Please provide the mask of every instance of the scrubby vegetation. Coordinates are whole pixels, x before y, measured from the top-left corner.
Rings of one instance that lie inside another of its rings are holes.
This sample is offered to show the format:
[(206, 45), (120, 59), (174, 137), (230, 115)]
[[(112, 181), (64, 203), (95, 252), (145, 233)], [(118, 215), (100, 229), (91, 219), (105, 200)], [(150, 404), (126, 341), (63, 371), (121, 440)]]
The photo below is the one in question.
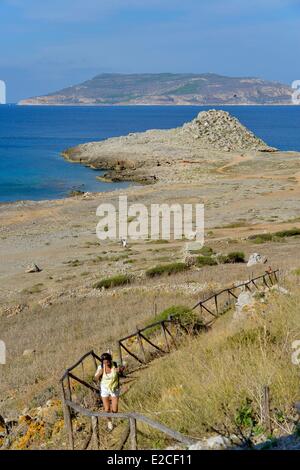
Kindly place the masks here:
[(100, 289), (104, 287), (105, 289), (114, 287), (121, 286), (128, 284), (131, 282), (131, 277), (127, 275), (120, 274), (109, 278), (105, 278), (97, 282), (92, 286), (95, 288)]
[[(182, 326), (187, 327), (191, 330), (197, 330), (203, 326), (203, 322), (200, 320), (198, 315), (187, 306), (178, 305), (174, 305), (164, 310), (159, 314), (154, 317), (150, 320), (149, 320), (145, 326), (150, 325), (157, 322), (165, 321), (172, 317), (179, 320)], [(155, 326), (146, 330), (147, 337), (153, 333), (159, 329), (159, 326)]]
[(169, 275), (185, 271), (186, 270), (190, 268), (184, 263), (182, 262), (174, 262), (176, 263), (164, 264), (158, 265), (154, 267), (147, 270), (146, 272), (146, 276), (151, 278), (165, 274)]
[(266, 243), (264, 242), (272, 241), (274, 242), (279, 241), (287, 237), (299, 236), (300, 234), (300, 229), (298, 228), (295, 228), (287, 230), (271, 233), (268, 233), (254, 234), (248, 237), (248, 239), (257, 244)]
[(201, 267), (204, 266), (213, 266), (218, 264), (215, 258), (213, 258), (210, 256), (201, 256), (197, 257), (196, 265)]
[(43, 283), (39, 283), (32, 286), (33, 287), (23, 289), (23, 291), (21, 291), (25, 294), (31, 294), (40, 293), (43, 289), (44, 285)]
[[(245, 254), (242, 252), (231, 252), (226, 255), (223, 255), (213, 256), (213, 252), (209, 252), (211, 253), (203, 256), (199, 256), (196, 261), (196, 265), (200, 267), (205, 266), (213, 266), (219, 264), (223, 264), (244, 263), (245, 261)], [(207, 253), (209, 253), (208, 250)]]
[(245, 254), (242, 252), (231, 252), (226, 255), (225, 255), (218, 257), (218, 261), (221, 263), (225, 264), (232, 263), (244, 263), (245, 261)]

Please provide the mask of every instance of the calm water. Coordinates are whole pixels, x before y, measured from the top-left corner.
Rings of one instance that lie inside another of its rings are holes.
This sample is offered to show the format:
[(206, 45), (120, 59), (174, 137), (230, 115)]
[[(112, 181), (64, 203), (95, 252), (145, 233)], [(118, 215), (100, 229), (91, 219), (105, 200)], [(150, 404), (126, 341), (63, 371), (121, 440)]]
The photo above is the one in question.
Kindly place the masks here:
[[(68, 147), (82, 143), (154, 128), (170, 128), (179, 126), (195, 117), (199, 111), (208, 109), (212, 107), (161, 107), (157, 106), (117, 107), (36, 107), (0, 106), (0, 202), (29, 199), (33, 200), (50, 199), (65, 197), (73, 188), (88, 191), (106, 191), (121, 187), (126, 187), (129, 183), (104, 183), (96, 181), (96, 176), (104, 172), (92, 170), (80, 165), (68, 163), (60, 156), (60, 152)], [(300, 150), (300, 106), (272, 106), (268, 107), (244, 106), (226, 107), (221, 108), (226, 109), (270, 145), (283, 150)]]

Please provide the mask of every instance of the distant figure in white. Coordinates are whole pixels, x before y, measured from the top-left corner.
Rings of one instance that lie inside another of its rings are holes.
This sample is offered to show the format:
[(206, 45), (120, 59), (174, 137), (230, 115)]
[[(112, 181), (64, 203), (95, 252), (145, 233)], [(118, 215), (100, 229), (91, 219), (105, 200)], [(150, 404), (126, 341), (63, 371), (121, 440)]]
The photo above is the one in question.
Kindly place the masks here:
[(127, 246), (127, 239), (125, 238), (121, 238), (121, 243), (123, 248), (126, 248)]
[(6, 104), (6, 85), (4, 81), (0, 80), (0, 104)]

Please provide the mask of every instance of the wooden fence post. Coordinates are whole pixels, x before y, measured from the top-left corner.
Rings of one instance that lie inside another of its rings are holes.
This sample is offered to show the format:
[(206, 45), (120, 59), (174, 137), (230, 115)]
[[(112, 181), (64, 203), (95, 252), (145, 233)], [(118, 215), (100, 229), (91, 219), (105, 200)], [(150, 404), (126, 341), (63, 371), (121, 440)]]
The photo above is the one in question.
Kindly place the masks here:
[(170, 348), (166, 333), (165, 328), (164, 322), (162, 320), (161, 327), (163, 335), (166, 345), (167, 351), (170, 352)]
[(217, 295), (214, 296), (215, 300), (215, 304), (217, 315), (219, 313), (218, 308), (218, 306)]
[(272, 432), (270, 414), (270, 391), (268, 386), (264, 386), (263, 395), (263, 417), (265, 426), (269, 434), (273, 433)]
[(132, 417), (129, 418), (130, 430), (130, 434), (131, 450), (137, 450), (137, 432), (136, 423), (136, 419)]
[(139, 329), (137, 327), (137, 333), (136, 333), (138, 340), (139, 345), (142, 357), (144, 363), (146, 364), (147, 360), (146, 362), (146, 356), (145, 351)]
[(69, 446), (71, 450), (74, 450), (74, 443), (73, 430), (71, 413), (70, 408), (66, 403), (66, 394), (63, 382), (62, 383), (62, 391), (64, 420), (65, 428), (68, 436)]
[(123, 365), (122, 350), (121, 345), (119, 340), (117, 343), (118, 357), (119, 365), (121, 366)]
[(91, 417), (92, 429), (92, 437), (94, 445), (97, 451), (98, 449), (99, 451), (100, 445), (99, 432), (98, 417), (94, 416)]
[(92, 354), (94, 364), (95, 370), (96, 371), (98, 366), (97, 365), (96, 356), (95, 358), (94, 354)]

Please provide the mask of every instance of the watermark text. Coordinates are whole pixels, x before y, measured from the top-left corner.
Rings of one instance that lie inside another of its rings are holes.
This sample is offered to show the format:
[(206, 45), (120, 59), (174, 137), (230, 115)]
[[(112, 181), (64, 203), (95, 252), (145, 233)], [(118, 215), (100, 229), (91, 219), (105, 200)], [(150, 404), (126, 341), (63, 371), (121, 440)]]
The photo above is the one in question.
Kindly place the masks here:
[(143, 204), (137, 203), (128, 205), (127, 196), (119, 196), (118, 207), (110, 203), (104, 203), (98, 206), (96, 214), (101, 219), (97, 225), (96, 232), (97, 236), (100, 240), (113, 239), (133, 239), (131, 240), (146, 239), (157, 240), (161, 239), (168, 240), (172, 239), (177, 240), (185, 238), (189, 240), (195, 240), (200, 243), (204, 244), (204, 204), (151, 204), (149, 208)]

